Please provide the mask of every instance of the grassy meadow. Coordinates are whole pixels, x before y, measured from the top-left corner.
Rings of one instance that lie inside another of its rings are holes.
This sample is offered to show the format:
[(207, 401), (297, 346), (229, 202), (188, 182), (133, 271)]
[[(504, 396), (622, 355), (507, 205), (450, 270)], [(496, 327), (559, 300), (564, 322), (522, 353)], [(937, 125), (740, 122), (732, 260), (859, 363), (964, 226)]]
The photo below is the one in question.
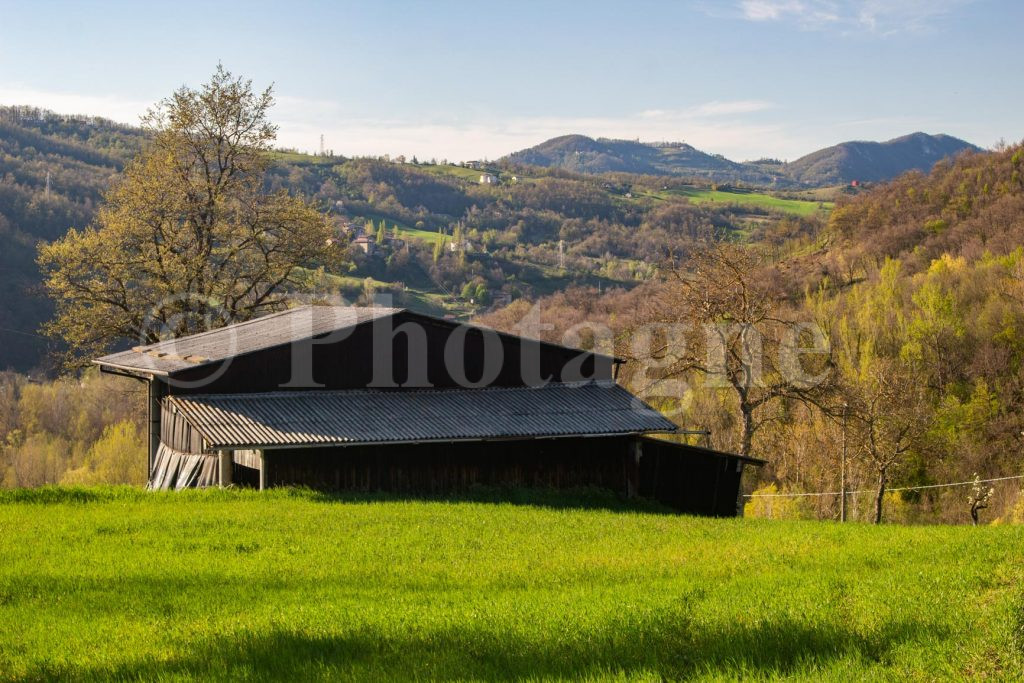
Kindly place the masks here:
[(149, 493), (129, 488), (49, 489), (0, 493), (0, 680), (580, 680), (768, 679), (851, 680), (1020, 679), (1024, 674), (1024, 529), (1017, 527), (902, 527), (690, 518), (583, 492), (573, 499), (523, 491), (518, 505), (486, 497), (446, 502), (331, 497), (296, 490)]
[(402, 238), (419, 240), (427, 243), (431, 245), (443, 240), (450, 240), (450, 236), (441, 233), (436, 231), (431, 231), (400, 225), (398, 225), (398, 232)]
[(834, 202), (802, 199), (792, 199), (782, 198), (769, 194), (739, 190), (715, 190), (703, 188), (687, 188), (675, 190), (663, 191), (660, 195), (673, 195), (687, 197), (691, 202), (699, 204), (711, 204), (732, 205), (757, 209), (764, 209), (804, 217), (830, 211), (834, 207)]
[(452, 164), (443, 165), (441, 164), (421, 164), (417, 168), (436, 175), (451, 176), (473, 183), (478, 183), (480, 176), (488, 171), (479, 169), (469, 168)]

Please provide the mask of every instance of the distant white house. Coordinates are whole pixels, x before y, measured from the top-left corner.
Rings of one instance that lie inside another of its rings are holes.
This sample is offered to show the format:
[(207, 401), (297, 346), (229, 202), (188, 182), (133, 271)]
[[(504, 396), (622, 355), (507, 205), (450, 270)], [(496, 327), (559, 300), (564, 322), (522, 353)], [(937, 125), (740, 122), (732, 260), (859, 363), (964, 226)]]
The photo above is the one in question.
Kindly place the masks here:
[(376, 240), (374, 236), (370, 235), (360, 235), (352, 242), (356, 247), (362, 249), (367, 254), (373, 254), (376, 250)]
[(494, 185), (498, 183), (498, 179), (497, 176), (489, 173), (485, 173), (480, 176), (479, 183), (483, 185)]

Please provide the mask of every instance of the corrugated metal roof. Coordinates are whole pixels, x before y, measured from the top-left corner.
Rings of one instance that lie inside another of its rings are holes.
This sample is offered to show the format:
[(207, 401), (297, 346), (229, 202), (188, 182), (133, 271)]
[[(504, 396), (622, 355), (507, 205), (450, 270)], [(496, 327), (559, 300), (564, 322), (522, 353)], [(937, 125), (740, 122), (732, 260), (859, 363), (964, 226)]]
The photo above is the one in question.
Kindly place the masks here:
[(282, 345), (349, 328), (359, 324), (394, 314), (404, 309), (380, 307), (303, 306), (210, 331), (139, 347), (99, 358), (93, 362), (100, 365), (146, 373), (163, 375), (220, 361), (238, 355)]
[(273, 448), (374, 443), (497, 439), (508, 438), (634, 434), (677, 429), (672, 422), (618, 385), (594, 382), (578, 384), (553, 383), (540, 387), (462, 389), (317, 391), (179, 396), (168, 399), (207, 440), (209, 448)]

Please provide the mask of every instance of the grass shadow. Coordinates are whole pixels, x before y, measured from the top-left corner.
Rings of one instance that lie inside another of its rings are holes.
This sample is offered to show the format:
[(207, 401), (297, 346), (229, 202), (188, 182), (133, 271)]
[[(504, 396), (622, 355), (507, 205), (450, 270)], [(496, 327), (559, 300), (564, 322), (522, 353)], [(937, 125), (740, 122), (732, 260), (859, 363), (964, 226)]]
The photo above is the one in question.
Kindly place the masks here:
[(517, 487), (500, 488), (494, 487), (475, 486), (462, 491), (439, 494), (425, 493), (359, 492), (339, 492), (297, 488), (289, 489), (292, 495), (319, 502), (332, 503), (417, 502), (499, 504), (560, 509), (601, 510), (623, 512), (637, 512), (667, 514), (680, 514), (678, 512), (656, 501), (643, 498), (626, 498), (606, 489), (591, 487), (582, 487), (565, 489)]
[(82, 504), (121, 501), (133, 501), (144, 500), (147, 493), (144, 488), (125, 485), (68, 486), (62, 485), (46, 485), (41, 487), (0, 489), (0, 504)]
[(656, 501), (642, 498), (626, 498), (612, 491), (595, 487), (582, 487), (565, 489), (516, 487), (503, 488), (475, 486), (459, 492), (433, 493), (403, 493), (364, 491), (327, 491), (301, 487), (278, 487), (263, 491), (242, 487), (191, 489), (179, 491), (150, 491), (140, 487), (100, 485), (96, 486), (71, 486), (49, 485), (43, 487), (0, 490), (0, 504), (87, 504), (117, 502), (176, 502), (184, 500), (197, 503), (248, 500), (298, 499), (321, 503), (357, 503), (412, 502), (506, 504), (561, 509), (601, 510), (679, 515), (675, 510)]
[(14, 679), (20, 682), (64, 679), (83, 680), (151, 680), (171, 678), (181, 680), (444, 680), (573, 679), (610, 676), (631, 679), (642, 676), (674, 681), (701, 675), (733, 678), (819, 673), (842, 659), (860, 666), (884, 661), (888, 653), (904, 642), (947, 636), (938, 628), (919, 622), (892, 623), (867, 633), (856, 632), (841, 624), (812, 625), (787, 618), (765, 620), (753, 625), (731, 624), (700, 628), (682, 617), (661, 615), (640, 622), (625, 622), (594, 631), (559, 631), (538, 639), (455, 625), (444, 630), (397, 635), (370, 629), (358, 632), (316, 635), (298, 632), (238, 633), (187, 646), (164, 660), (145, 658), (106, 667), (40, 666)]

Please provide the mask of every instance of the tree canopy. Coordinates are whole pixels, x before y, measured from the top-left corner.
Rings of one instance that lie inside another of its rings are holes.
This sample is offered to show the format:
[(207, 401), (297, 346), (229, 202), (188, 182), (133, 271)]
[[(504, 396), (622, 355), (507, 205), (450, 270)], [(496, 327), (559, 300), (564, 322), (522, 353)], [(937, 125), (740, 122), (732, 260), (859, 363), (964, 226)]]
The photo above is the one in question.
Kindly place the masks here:
[(284, 306), (289, 295), (303, 287), (307, 267), (333, 264), (343, 256), (334, 244), (329, 223), (308, 201), (283, 191), (266, 192), (263, 185), (277, 128), (267, 118), (274, 100), (271, 88), (257, 92), (250, 81), (236, 77), (219, 65), (210, 81), (197, 89), (183, 87), (149, 111), (142, 122), (151, 140), (106, 195), (93, 223), (39, 249), (38, 259), (45, 276), (45, 287), (56, 303), (56, 316), (45, 329), (69, 343), (68, 362), (75, 364), (126, 338), (149, 343), (169, 335), (184, 335), (217, 326), (242, 321)]

